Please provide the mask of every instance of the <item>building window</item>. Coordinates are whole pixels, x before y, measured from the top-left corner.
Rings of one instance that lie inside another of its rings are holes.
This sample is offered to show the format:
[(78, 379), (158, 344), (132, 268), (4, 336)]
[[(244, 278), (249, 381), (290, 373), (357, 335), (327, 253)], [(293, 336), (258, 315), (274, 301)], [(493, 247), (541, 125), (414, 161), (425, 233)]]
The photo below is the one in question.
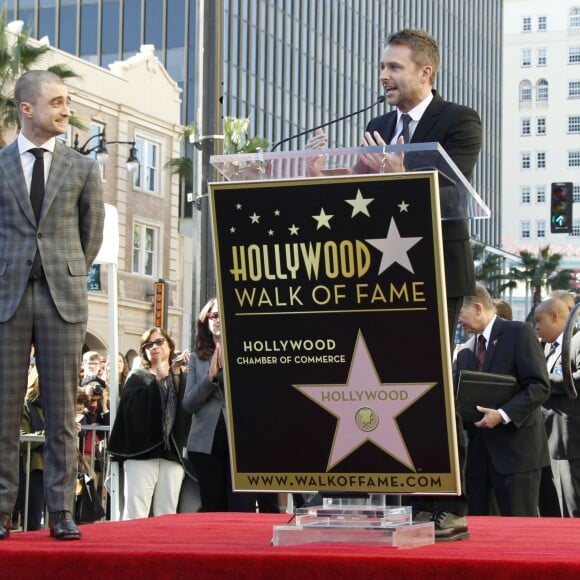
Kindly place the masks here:
[(573, 116), (568, 116), (568, 133), (580, 133), (580, 115), (575, 115)]
[(529, 239), (531, 236), (530, 221), (528, 220), (525, 220), (521, 221), (521, 238), (524, 239)]
[(571, 99), (575, 99), (580, 98), (580, 81), (569, 81), (568, 84), (568, 98)]
[(580, 184), (574, 184), (573, 187), (573, 202), (580, 202)]
[(574, 237), (580, 237), (580, 220), (574, 220), (573, 223), (571, 236)]
[(151, 193), (160, 194), (159, 179), (159, 157), (160, 145), (142, 138), (136, 138), (135, 140), (137, 151), (137, 156), (140, 160), (139, 169), (135, 173), (133, 177), (133, 183), (135, 187)]
[(548, 82), (544, 79), (539, 79), (536, 85), (536, 97), (537, 101), (548, 101)]
[(539, 238), (545, 238), (546, 236), (546, 225), (545, 220), (537, 220), (536, 223), (536, 237)]
[(525, 170), (529, 170), (531, 167), (531, 154), (528, 152), (524, 152), (526, 153), (521, 153), (521, 169)]
[(522, 20), (522, 32), (531, 32), (532, 30), (532, 18), (530, 17), (523, 17)]
[(577, 151), (572, 151), (568, 152), (568, 167), (571, 168), (576, 168), (580, 167), (580, 150), (575, 150)]
[(538, 31), (546, 31), (547, 29), (547, 16), (539, 16), (538, 19)]
[(532, 99), (532, 85), (530, 81), (525, 80), (520, 83), (520, 102), (530, 102)]
[(547, 49), (545, 48), (539, 48), (537, 51), (537, 66), (546, 66), (547, 64)]
[(544, 152), (537, 152), (536, 155), (536, 165), (538, 169), (545, 169), (546, 167), (546, 153)]
[(538, 117), (536, 121), (536, 134), (542, 136), (542, 135), (546, 135), (546, 118), (544, 117)]
[(521, 121), (521, 135), (523, 136), (527, 136), (531, 135), (531, 119), (529, 118), (522, 118)]
[(573, 47), (569, 47), (568, 56), (568, 64), (579, 64), (580, 62), (580, 46), (575, 46)]
[(531, 49), (527, 48), (523, 48), (525, 49), (521, 49), (521, 67), (530, 67), (532, 63), (531, 58)]
[(133, 242), (132, 240), (133, 255), (132, 272), (136, 274), (147, 276), (157, 277), (159, 249), (159, 228), (146, 224), (135, 221), (133, 225)]
[(526, 205), (531, 203), (531, 190), (530, 186), (521, 186), (521, 203), (522, 205)]
[(576, 30), (580, 29), (580, 8), (575, 8), (570, 11), (569, 20), (569, 28), (572, 29), (576, 29)]
[(540, 185), (536, 187), (536, 203), (539, 204), (545, 204), (546, 200), (546, 186), (544, 185)]

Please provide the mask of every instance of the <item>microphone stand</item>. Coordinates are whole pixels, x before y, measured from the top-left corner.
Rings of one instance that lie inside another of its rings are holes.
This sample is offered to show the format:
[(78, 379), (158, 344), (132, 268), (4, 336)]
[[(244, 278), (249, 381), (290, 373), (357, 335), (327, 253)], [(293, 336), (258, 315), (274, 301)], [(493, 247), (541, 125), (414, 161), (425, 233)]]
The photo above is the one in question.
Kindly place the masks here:
[(276, 148), (285, 143), (298, 138), (316, 130), (333, 124), (346, 119), (360, 114), (385, 101), (385, 95), (380, 95), (374, 103), (362, 109), (345, 115), (301, 132), (276, 142), (271, 149), (272, 153)]

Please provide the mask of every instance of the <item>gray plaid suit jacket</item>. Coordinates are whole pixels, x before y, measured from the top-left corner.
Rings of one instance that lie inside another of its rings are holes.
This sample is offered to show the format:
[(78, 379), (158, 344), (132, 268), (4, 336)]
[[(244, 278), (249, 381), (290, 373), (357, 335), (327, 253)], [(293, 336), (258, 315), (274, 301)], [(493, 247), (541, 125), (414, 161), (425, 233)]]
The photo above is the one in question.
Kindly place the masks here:
[(30, 276), (33, 258), (38, 247), (50, 292), (60, 315), (67, 322), (86, 322), (88, 317), (86, 275), (100, 247), (103, 237), (104, 209), (97, 163), (57, 141), (48, 178), (38, 230), (23, 172), (16, 140), (0, 151), (0, 323), (11, 319), (20, 302)]

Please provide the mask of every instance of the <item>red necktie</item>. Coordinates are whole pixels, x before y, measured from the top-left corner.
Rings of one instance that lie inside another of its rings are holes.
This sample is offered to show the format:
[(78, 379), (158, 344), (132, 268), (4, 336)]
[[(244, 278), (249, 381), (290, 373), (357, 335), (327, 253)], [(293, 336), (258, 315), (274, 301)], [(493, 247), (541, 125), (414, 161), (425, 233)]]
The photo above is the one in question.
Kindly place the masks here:
[(478, 337), (478, 342), (476, 352), (476, 371), (482, 371), (484, 363), (486, 352), (486, 339), (481, 333)]

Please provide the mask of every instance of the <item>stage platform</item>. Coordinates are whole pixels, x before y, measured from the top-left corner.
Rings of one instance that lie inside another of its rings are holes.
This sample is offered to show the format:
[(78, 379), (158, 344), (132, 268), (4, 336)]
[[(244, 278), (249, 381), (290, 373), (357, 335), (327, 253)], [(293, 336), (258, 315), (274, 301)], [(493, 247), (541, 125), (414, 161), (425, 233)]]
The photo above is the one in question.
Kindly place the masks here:
[(404, 550), (385, 546), (317, 544), (287, 547), (271, 547), (272, 525), (286, 523), (288, 516), (281, 514), (200, 514), (168, 516), (125, 522), (108, 522), (82, 526), (82, 541), (60, 542), (50, 539), (47, 531), (13, 533), (9, 540), (0, 542), (0, 568), (3, 577), (11, 580), (91, 578), (137, 580), (228, 578), (239, 579), (366, 579), (470, 579), (576, 579), (580, 577), (580, 519), (475, 517), (468, 518), (472, 540), (432, 545)]

